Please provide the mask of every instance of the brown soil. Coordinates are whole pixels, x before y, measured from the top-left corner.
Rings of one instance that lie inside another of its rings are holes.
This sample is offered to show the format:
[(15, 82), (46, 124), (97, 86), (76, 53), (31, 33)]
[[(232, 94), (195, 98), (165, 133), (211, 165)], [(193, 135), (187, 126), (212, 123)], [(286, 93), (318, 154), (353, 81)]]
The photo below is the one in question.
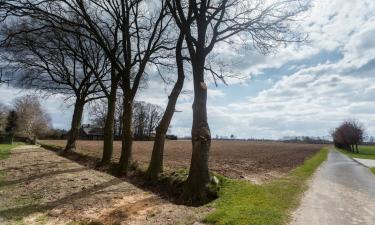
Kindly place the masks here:
[(0, 187), (0, 224), (34, 225), (39, 224), (67, 224), (71, 225), (86, 224), (95, 221), (106, 225), (119, 224), (139, 225), (144, 224), (192, 224), (200, 219), (209, 211), (209, 207), (190, 207), (173, 204), (149, 192), (140, 189), (129, 183), (102, 172), (93, 170), (61, 157), (50, 151), (41, 148), (29, 146), (22, 146), (13, 150), (9, 158), (0, 161), (0, 173), (5, 175)]
[[(244, 178), (255, 183), (261, 183), (270, 179), (281, 176), (297, 166), (301, 165), (306, 158), (310, 157), (320, 149), (323, 145), (301, 144), (295, 144), (276, 142), (259, 142), (237, 141), (213, 141), (210, 154), (210, 159), (209, 164), (211, 171), (233, 178)], [(165, 147), (165, 166), (173, 169), (188, 168), (191, 155), (191, 141), (182, 140), (180, 141), (167, 141)], [(150, 160), (153, 142), (147, 141), (135, 141), (133, 148), (133, 158), (142, 164), (147, 165)], [(91, 156), (91, 157), (100, 158), (102, 153), (102, 141), (78, 141), (78, 153)], [(114, 144), (114, 155), (113, 159), (116, 163), (120, 157), (121, 142), (117, 140)], [(65, 141), (61, 140), (46, 140), (41, 142), (61, 146), (65, 146)]]

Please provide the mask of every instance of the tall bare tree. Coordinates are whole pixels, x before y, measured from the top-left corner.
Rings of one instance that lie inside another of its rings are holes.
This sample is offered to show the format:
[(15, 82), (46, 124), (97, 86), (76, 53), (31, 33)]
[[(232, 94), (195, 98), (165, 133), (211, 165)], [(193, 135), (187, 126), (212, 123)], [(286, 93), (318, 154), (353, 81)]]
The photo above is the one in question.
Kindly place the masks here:
[(0, 0), (0, 20), (10, 16), (26, 18), (31, 16), (43, 22), (45, 26), (61, 29), (65, 32), (78, 33), (77, 28), (85, 30), (84, 35), (95, 42), (103, 49), (111, 64), (110, 88), (108, 92), (99, 81), (108, 99), (108, 112), (106, 122), (102, 162), (106, 163), (111, 159), (113, 148), (113, 137), (114, 115), (117, 90), (120, 80), (124, 98), (123, 141), (122, 153), (120, 170), (126, 171), (131, 160), (131, 114), (132, 103), (144, 76), (147, 65), (151, 61), (157, 61), (165, 56), (161, 54), (156, 58), (154, 54), (164, 49), (166, 45), (171, 44), (162, 37), (168, 25), (169, 20), (165, 21), (165, 1), (139, 0), (124, 1), (120, 0), (101, 0), (93, 1), (71, 0), (57, 0), (51, 1), (37, 0), (33, 1), (13, 0)]
[[(135, 101), (133, 105), (132, 130), (132, 137), (142, 139), (150, 138), (160, 120), (162, 115), (162, 111), (160, 106), (151, 103), (141, 102)], [(107, 114), (105, 106), (106, 103), (105, 100), (99, 100), (92, 104), (90, 108), (90, 112), (91, 120), (96, 126), (103, 127), (106, 115)], [(123, 113), (122, 112), (122, 102), (119, 98), (116, 105), (116, 131), (117, 131), (115, 135), (120, 136), (122, 135), (122, 130), (121, 126)]]
[[(208, 166), (209, 151), (211, 143), (211, 135), (209, 126), (207, 120), (207, 91), (208, 87), (205, 81), (205, 70), (207, 57), (214, 49), (217, 44), (221, 42), (237, 43), (243, 39), (245, 43), (249, 42), (265, 53), (277, 47), (282, 43), (298, 41), (302, 41), (301, 36), (291, 26), (291, 24), (298, 14), (304, 11), (308, 8), (308, 3), (300, 0), (288, 0), (272, 1), (250, 0), (171, 0), (167, 2), (169, 10), (173, 16), (176, 24), (184, 35), (191, 60), (193, 74), (194, 92), (192, 136), (192, 146), (193, 150), (192, 155), (188, 179), (186, 183), (183, 196), (191, 201), (198, 202), (205, 201), (208, 195), (207, 186), (210, 181), (210, 176)], [(223, 79), (220, 75), (218, 78)]]
[(184, 67), (184, 61), (182, 53), (183, 47), (184, 36), (181, 32), (176, 45), (175, 54), (177, 68), (177, 72), (178, 76), (173, 88), (168, 98), (168, 103), (162, 118), (160, 122), (156, 128), (156, 134), (150, 164), (147, 171), (149, 179), (156, 180), (158, 176), (163, 170), (163, 162), (164, 146), (167, 132), (171, 121), (174, 114), (177, 101), (183, 87), (185, 78)]
[(108, 73), (108, 62), (100, 47), (80, 34), (81, 33), (67, 33), (57, 29), (47, 27), (45, 28), (35, 20), (31, 20), (14, 25), (10, 28), (4, 27), (2, 33), (9, 37), (8, 41), (3, 44), (4, 50), (9, 53), (7, 59), (18, 71), (21, 85), (28, 88), (34, 88), (45, 91), (52, 94), (63, 94), (67, 98), (74, 97), (74, 109), (69, 133), (65, 151), (67, 151), (75, 149), (85, 104), (89, 102), (103, 97), (100, 87), (98, 83), (98, 79), (104, 79)]
[(17, 128), (16, 133), (21, 136), (28, 137), (31, 141), (35, 136), (39, 136), (49, 131), (51, 127), (51, 120), (49, 116), (43, 109), (38, 98), (30, 95), (25, 95), (27, 96), (20, 97), (16, 99), (14, 105), (17, 116)]
[(162, 111), (160, 106), (154, 104), (143, 102), (135, 102), (134, 104), (133, 115), (133, 121), (134, 137), (140, 139), (150, 138), (155, 130), (156, 127), (160, 120), (162, 115)]

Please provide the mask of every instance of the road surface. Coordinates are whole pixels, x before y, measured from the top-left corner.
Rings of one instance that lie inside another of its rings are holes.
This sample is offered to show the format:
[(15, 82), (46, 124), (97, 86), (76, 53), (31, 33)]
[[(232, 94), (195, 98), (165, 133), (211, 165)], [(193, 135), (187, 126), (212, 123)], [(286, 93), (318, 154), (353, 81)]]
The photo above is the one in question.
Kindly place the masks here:
[(311, 181), (309, 190), (305, 193), (300, 206), (293, 215), (292, 225), (352, 225), (356, 224), (361, 225), (375, 225), (375, 177), (368, 169), (339, 152), (335, 150), (331, 150), (328, 155), (328, 159), (318, 170)]

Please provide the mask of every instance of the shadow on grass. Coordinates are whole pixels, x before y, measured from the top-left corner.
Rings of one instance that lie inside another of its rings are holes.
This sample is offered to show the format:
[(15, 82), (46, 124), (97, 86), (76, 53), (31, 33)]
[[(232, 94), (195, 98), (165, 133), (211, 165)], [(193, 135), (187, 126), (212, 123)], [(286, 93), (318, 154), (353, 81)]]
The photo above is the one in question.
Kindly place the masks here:
[(25, 182), (31, 182), (35, 180), (53, 176), (56, 175), (58, 175), (68, 173), (80, 172), (88, 170), (87, 168), (73, 168), (75, 169), (62, 170), (52, 171), (40, 174), (27, 177), (22, 179), (6, 181), (1, 182), (0, 187), (2, 187), (17, 184)]
[(81, 191), (62, 198), (58, 199), (54, 201), (43, 204), (29, 204), (18, 207), (0, 210), (0, 214), (4, 219), (11, 220), (9, 219), (16, 220), (25, 217), (33, 213), (39, 212), (43, 212), (54, 208), (60, 205), (66, 204), (78, 199), (81, 199), (106, 188), (116, 185), (122, 182), (120, 179), (115, 178), (107, 182), (102, 183), (90, 188), (85, 189)]

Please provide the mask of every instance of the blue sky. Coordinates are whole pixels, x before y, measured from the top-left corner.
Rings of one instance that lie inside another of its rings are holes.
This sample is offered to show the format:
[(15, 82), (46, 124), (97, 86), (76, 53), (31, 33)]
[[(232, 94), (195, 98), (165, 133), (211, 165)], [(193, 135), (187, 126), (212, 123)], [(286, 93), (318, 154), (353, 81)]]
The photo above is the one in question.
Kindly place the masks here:
[[(219, 46), (221, 57), (227, 58), (233, 72), (240, 75), (243, 79), (228, 78), (229, 85), (219, 84), (217, 88), (213, 83), (210, 83), (208, 104), (209, 122), (213, 135), (228, 136), (232, 134), (240, 138), (254, 137), (259, 138), (279, 138), (292, 135), (326, 136), (329, 130), (339, 124), (342, 120), (354, 118), (359, 120), (366, 126), (368, 135), (375, 135), (375, 1), (371, 0), (354, 1), (350, 0), (320, 0), (314, 2), (312, 9), (305, 13), (295, 25), (309, 35), (309, 42), (302, 44), (294, 44), (281, 48), (277, 52), (264, 56), (254, 49), (246, 51), (233, 51), (229, 46)], [(172, 132), (180, 136), (189, 135), (192, 121), (192, 87), (191, 80), (188, 80), (177, 106), (182, 112), (175, 115), (172, 124)], [(65, 96), (55, 96), (44, 100), (46, 109), (52, 117), (53, 126), (60, 128), (67, 128), (70, 122), (71, 110), (63, 100)], [(161, 80), (152, 79), (148, 82), (147, 89), (138, 95), (137, 99), (165, 106), (170, 87), (161, 85)], [(9, 105), (15, 97), (26, 94), (15, 89), (2, 86), (0, 92), (0, 101)]]

